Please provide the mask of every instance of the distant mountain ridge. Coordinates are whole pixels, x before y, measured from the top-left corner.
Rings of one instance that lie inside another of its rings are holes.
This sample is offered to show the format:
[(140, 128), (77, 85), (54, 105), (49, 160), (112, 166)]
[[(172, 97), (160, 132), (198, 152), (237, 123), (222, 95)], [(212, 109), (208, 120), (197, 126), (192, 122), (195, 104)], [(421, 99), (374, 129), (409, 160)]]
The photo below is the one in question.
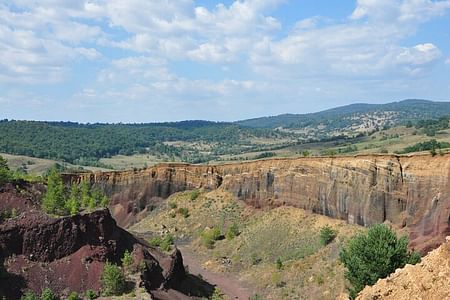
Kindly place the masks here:
[(392, 125), (395, 125), (409, 121), (415, 121), (423, 119), (430, 119), (450, 115), (450, 102), (437, 102), (428, 100), (416, 99), (408, 99), (401, 101), (383, 104), (377, 104), (357, 103), (339, 107), (333, 108), (319, 112), (303, 114), (283, 114), (275, 116), (263, 117), (238, 121), (234, 123), (242, 126), (258, 128), (275, 128), (279, 127), (288, 128), (303, 128), (309, 126), (316, 126), (322, 123), (328, 123), (334, 121), (342, 121), (343, 118), (349, 118), (355, 115), (388, 112), (396, 113), (395, 117), (390, 118)]

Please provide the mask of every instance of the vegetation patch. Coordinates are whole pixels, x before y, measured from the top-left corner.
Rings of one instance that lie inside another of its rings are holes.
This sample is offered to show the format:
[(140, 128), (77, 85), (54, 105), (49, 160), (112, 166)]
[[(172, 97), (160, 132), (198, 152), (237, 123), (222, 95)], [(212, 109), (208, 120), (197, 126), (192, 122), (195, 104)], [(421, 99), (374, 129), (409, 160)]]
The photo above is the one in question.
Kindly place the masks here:
[(408, 237), (397, 238), (396, 234), (387, 225), (381, 224), (372, 226), (367, 233), (358, 235), (350, 240), (348, 244), (342, 250), (339, 257), (347, 269), (345, 275), (351, 284), (349, 291), (352, 298), (355, 298), (358, 292), (362, 290), (367, 285), (373, 285), (378, 279), (386, 277), (397, 269), (404, 267), (406, 263), (415, 264), (420, 261), (420, 255), (416, 252), (410, 252), (407, 247), (408, 245)]

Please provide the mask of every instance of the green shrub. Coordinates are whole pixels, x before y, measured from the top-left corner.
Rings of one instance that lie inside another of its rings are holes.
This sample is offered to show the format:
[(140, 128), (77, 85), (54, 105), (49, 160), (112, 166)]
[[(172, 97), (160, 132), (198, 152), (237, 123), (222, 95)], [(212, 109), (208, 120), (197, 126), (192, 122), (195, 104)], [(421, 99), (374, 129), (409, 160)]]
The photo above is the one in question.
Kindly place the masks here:
[(189, 212), (188, 208), (186, 208), (182, 207), (184, 208), (179, 208), (177, 212), (183, 216), (184, 218), (188, 218), (189, 216)]
[(387, 226), (383, 224), (379, 224), (370, 228), (367, 234), (360, 234), (351, 239), (347, 245), (340, 251), (340, 258), (347, 269), (345, 275), (353, 287), (349, 289), (352, 299), (367, 285), (373, 285), (378, 279), (386, 277), (397, 269), (402, 267), (408, 263), (414, 264), (420, 261), (420, 256), (416, 253), (407, 250), (408, 240), (405, 236), (398, 239), (395, 233)]
[(280, 257), (278, 257), (276, 261), (276, 266), (278, 270), (281, 270), (283, 267), (283, 263)]
[(337, 234), (335, 230), (333, 230), (328, 224), (320, 229), (320, 238), (322, 245), (326, 245), (332, 242), (335, 238)]
[(177, 203), (174, 201), (169, 201), (168, 203), (170, 208), (172, 209), (176, 209), (177, 207)]
[(262, 262), (262, 259), (255, 253), (253, 253), (250, 258), (252, 266), (253, 265), (257, 265)]
[(171, 247), (174, 243), (174, 236), (170, 234), (168, 234), (162, 238), (160, 237), (156, 237), (152, 238), (149, 242), (151, 246), (158, 247), (162, 250), (165, 251), (170, 251), (171, 249)]
[(21, 298), (21, 300), (38, 300), (38, 297), (31, 291), (27, 291)]
[(98, 297), (96, 292), (92, 290), (87, 290), (85, 293), (85, 297), (90, 300), (96, 299)]
[(132, 256), (128, 250), (125, 250), (124, 254), (121, 260), (123, 266), (126, 268), (130, 267), (133, 263), (134, 261)]
[(125, 289), (125, 278), (121, 268), (114, 264), (107, 262), (104, 267), (102, 275), (102, 291), (105, 296), (121, 295)]
[(251, 300), (262, 300), (263, 299), (259, 294), (255, 294), (253, 295), (248, 299)]
[(193, 190), (190, 195), (190, 200), (192, 201), (196, 200), (199, 196), (200, 195), (200, 191), (197, 189), (195, 190)]
[(162, 242), (162, 241), (161, 237), (157, 236), (155, 237), (154, 237), (149, 240), (149, 244), (154, 247), (160, 247), (160, 246)]
[(167, 251), (166, 252), (171, 250), (171, 247), (174, 243), (174, 239), (173, 235), (169, 234), (163, 238), (161, 242), (160, 247), (163, 251)]
[(216, 240), (217, 240), (221, 237), (221, 233), (219, 228), (217, 227), (213, 227), (215, 228), (207, 229), (206, 229), (202, 232), (201, 237), (202, 243), (209, 249), (213, 248)]
[(40, 299), (41, 300), (57, 300), (57, 298), (55, 294), (53, 293), (51, 289), (47, 288), (45, 288), (42, 292)]
[(225, 300), (224, 295), (221, 290), (217, 287), (215, 287), (214, 291), (210, 299), (213, 300)]
[(231, 240), (240, 234), (238, 225), (235, 223), (233, 223), (228, 229), (225, 235), (225, 236), (227, 240)]
[(80, 299), (79, 295), (75, 292), (73, 292), (68, 296), (67, 300), (78, 300)]

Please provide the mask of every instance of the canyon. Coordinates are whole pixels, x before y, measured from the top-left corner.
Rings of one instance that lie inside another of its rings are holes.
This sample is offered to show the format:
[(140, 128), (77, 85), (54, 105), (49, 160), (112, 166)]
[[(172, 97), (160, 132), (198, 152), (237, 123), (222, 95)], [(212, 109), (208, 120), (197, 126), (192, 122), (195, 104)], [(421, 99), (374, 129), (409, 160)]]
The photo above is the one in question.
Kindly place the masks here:
[(218, 165), (195, 165), (175, 163), (160, 164), (149, 168), (126, 171), (83, 173), (79, 174), (65, 174), (65, 180), (77, 182), (85, 180), (104, 191), (111, 199), (110, 208), (114, 217), (120, 226), (127, 227), (140, 220), (151, 210), (165, 199), (176, 192), (201, 188), (207, 190), (222, 189), (233, 194), (237, 198), (257, 208), (266, 208), (284, 206), (293, 206), (338, 219), (345, 220), (349, 223), (369, 226), (378, 223), (387, 222), (409, 234), (411, 248), (425, 253), (441, 244), (450, 232), (450, 154), (432, 155), (370, 155), (331, 157), (312, 157), (285, 159), (273, 159)]

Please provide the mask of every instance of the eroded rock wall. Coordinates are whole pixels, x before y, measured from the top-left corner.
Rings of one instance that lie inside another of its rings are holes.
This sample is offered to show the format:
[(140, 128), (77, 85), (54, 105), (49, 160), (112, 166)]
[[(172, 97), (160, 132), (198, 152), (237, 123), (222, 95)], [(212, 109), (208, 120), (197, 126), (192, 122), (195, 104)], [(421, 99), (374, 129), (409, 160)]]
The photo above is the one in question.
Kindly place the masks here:
[(425, 155), (409, 156), (370, 155), (350, 157), (320, 158), (274, 159), (240, 163), (209, 166), (180, 164), (163, 164), (143, 170), (133, 171), (86, 174), (71, 178), (71, 180), (87, 180), (103, 189), (112, 199), (112, 209), (118, 223), (125, 227), (140, 218), (153, 205), (175, 192), (202, 187), (208, 189), (221, 188), (234, 194), (237, 198), (257, 207), (289, 205), (366, 226), (382, 222), (388, 221), (399, 227), (406, 227), (410, 233), (411, 247), (425, 251), (443, 242), (444, 237), (449, 233), (450, 197), (450, 155), (437, 156)]

